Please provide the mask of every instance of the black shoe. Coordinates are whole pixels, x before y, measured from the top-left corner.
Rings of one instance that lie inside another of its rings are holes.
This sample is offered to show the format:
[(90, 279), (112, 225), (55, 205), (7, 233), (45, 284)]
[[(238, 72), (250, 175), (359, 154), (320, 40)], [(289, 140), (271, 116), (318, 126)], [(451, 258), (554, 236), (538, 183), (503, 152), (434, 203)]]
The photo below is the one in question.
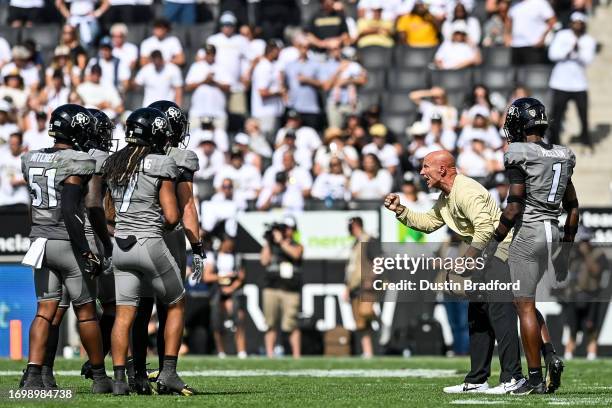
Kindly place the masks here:
[(147, 377), (143, 375), (139, 375), (137, 374), (134, 378), (133, 384), (130, 384), (130, 391), (136, 393), (140, 395), (152, 395), (153, 391)]
[(515, 390), (510, 392), (510, 394), (515, 395), (519, 395), (540, 394), (546, 394), (546, 387), (544, 381), (535, 386), (526, 381), (521, 387)]
[(160, 395), (167, 394), (176, 394), (186, 396), (191, 396), (196, 394), (195, 390), (184, 383), (177, 373), (173, 373), (168, 375), (160, 375), (157, 379), (157, 390)]
[(129, 395), (130, 388), (127, 382), (120, 380), (112, 380), (112, 391), (113, 395), (118, 396), (125, 395)]
[(41, 373), (42, 380), (44, 385), (45, 389), (50, 390), (54, 390), (58, 389), (58, 386), (54, 376), (53, 369), (52, 367), (44, 366), (42, 366)]
[(110, 377), (105, 377), (101, 378), (94, 378), (92, 385), (92, 394), (106, 394), (113, 393), (114, 395), (115, 390), (114, 383)]
[(546, 393), (553, 393), (560, 387), (561, 383), (561, 376), (564, 368), (564, 364), (561, 358), (554, 353), (546, 364), (546, 373), (545, 377), (546, 381)]
[(41, 390), (45, 389), (41, 374), (33, 374), (26, 370), (19, 388), (25, 390)]
[(89, 360), (82, 365), (81, 370), (81, 376), (85, 377), (85, 379), (89, 379), (93, 380), (93, 377), (92, 366)]
[(19, 387), (20, 389), (23, 388), (24, 384), (25, 384), (26, 374), (27, 371), (24, 368), (22, 371), (22, 375), (19, 383)]

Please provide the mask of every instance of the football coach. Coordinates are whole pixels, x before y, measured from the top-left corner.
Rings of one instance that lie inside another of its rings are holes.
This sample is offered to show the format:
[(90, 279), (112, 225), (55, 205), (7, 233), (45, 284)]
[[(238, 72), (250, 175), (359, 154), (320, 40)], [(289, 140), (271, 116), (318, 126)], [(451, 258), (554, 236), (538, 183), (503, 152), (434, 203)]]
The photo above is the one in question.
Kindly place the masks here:
[[(454, 157), (448, 151), (435, 151), (425, 157), (420, 173), (429, 188), (439, 189), (441, 193), (433, 208), (425, 213), (414, 212), (400, 204), (399, 196), (395, 194), (387, 195), (384, 202), (385, 207), (396, 214), (396, 218), (402, 223), (411, 228), (429, 234), (446, 224), (470, 245), (464, 254), (465, 258), (475, 258), (479, 256), (492, 235), (500, 219), (501, 212), (496, 202), (483, 186), (471, 178), (457, 174)], [(471, 300), (468, 309), (471, 369), (465, 378), (463, 384), (443, 388), (445, 393), (480, 392), (502, 394), (508, 393), (521, 386), (525, 380), (522, 374), (520, 358), (520, 346), (517, 325), (517, 313), (511, 300), (495, 302), (485, 296), (484, 300)], [(510, 281), (509, 270), (507, 264), (507, 245), (500, 245), (493, 259), (484, 272), (486, 279), (499, 279), (503, 281)], [(490, 388), (487, 382), (490, 372), (495, 340), (497, 340), (501, 366), (500, 385)], [(506, 237), (506, 244), (510, 243), (512, 237)]]

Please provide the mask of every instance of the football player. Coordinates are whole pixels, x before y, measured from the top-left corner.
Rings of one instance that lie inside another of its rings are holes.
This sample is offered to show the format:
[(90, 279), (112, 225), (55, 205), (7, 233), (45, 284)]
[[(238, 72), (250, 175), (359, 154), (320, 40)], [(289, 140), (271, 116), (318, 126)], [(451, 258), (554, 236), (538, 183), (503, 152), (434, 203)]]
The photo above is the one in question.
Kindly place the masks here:
[[(164, 236), (164, 240), (173, 257), (179, 266), (183, 281), (186, 274), (186, 253), (185, 236), (189, 240), (193, 255), (192, 264), (193, 273), (191, 277), (194, 281), (199, 281), (202, 275), (204, 254), (200, 240), (198, 215), (193, 194), (193, 175), (199, 168), (198, 159), (195, 152), (179, 148), (186, 144), (185, 139), (188, 135), (188, 119), (176, 103), (164, 100), (153, 102), (149, 107), (162, 111), (166, 116), (170, 125), (171, 133), (165, 150), (167, 155), (175, 160), (178, 170), (178, 176), (176, 180), (176, 195), (182, 220), (173, 231), (167, 232)], [(148, 334), (147, 329), (152, 309), (152, 290), (142, 295), (141, 302), (132, 333), (133, 337), (133, 352), (136, 378), (133, 384), (138, 388), (138, 392), (145, 393), (148, 381), (142, 382), (142, 374), (146, 369), (146, 341)], [(167, 312), (167, 307), (158, 299), (156, 306), (159, 325), (157, 335), (157, 345), (159, 361), (159, 370), (154, 370), (149, 374), (153, 380), (163, 368), (164, 352), (164, 335)]]
[(114, 154), (104, 163), (103, 172), (111, 192), (115, 210), (115, 246), (113, 250), (113, 257), (115, 280), (116, 314), (112, 335), (112, 354), (114, 370), (113, 393), (117, 395), (128, 395), (129, 391), (126, 375), (126, 362), (131, 328), (135, 318), (142, 287), (146, 284), (152, 287), (158, 299), (168, 307), (167, 316), (163, 367), (157, 380), (158, 393), (176, 393), (182, 395), (193, 395), (194, 391), (183, 382), (176, 372), (177, 360), (184, 323), (184, 299), (185, 291), (179, 268), (163, 239), (164, 231), (174, 229), (180, 220), (180, 214), (177, 203), (174, 183), (179, 173), (174, 159), (164, 154), (171, 129), (165, 114), (154, 108), (142, 108), (134, 111), (126, 121), (126, 147)]
[[(56, 386), (52, 373), (53, 358), (57, 347), (57, 331), (60, 323), (56, 318), (64, 289), (67, 293), (76, 313), (81, 341), (91, 361), (94, 393), (108, 393), (112, 391), (112, 384), (105, 371), (100, 329), (96, 315), (94, 279), (102, 270), (100, 258), (93, 252), (86, 237), (84, 226), (87, 183), (96, 172), (95, 160), (87, 153), (88, 143), (95, 131), (95, 119), (86, 109), (78, 105), (68, 104), (59, 107), (51, 113), (48, 134), (56, 139), (52, 148), (28, 152), (22, 158), (22, 169), (24, 178), (28, 183), (31, 199), (32, 247), (45, 252), (35, 257), (43, 260), (35, 265), (34, 276), (38, 302), (37, 313), (30, 327), (30, 351), (27, 369), (23, 378), (23, 388), (32, 389)], [(47, 367), (52, 370), (46, 373), (47, 384), (43, 383), (42, 368), (48, 354)], [(48, 341), (53, 346), (47, 348)]]
[[(553, 393), (560, 385), (563, 362), (556, 354), (550, 342), (544, 319), (535, 307), (535, 297), (537, 285), (548, 267), (551, 254), (549, 248), (559, 244), (558, 218), (563, 207), (568, 213), (561, 242), (573, 242), (579, 219), (577, 195), (571, 179), (576, 160), (572, 151), (567, 147), (549, 144), (544, 141), (544, 134), (548, 126), (545, 108), (541, 102), (533, 98), (521, 98), (514, 101), (508, 109), (504, 127), (509, 144), (504, 160), (510, 183), (507, 205), (491, 240), (483, 254), (488, 258), (500, 243), (514, 227), (514, 233), (509, 253), (509, 265), (513, 282), (520, 282), (520, 289), (514, 292), (516, 306), (520, 321), (520, 329), (529, 371), (529, 380), (512, 394)], [(546, 367), (545, 382), (542, 374), (541, 351), (544, 355)]]

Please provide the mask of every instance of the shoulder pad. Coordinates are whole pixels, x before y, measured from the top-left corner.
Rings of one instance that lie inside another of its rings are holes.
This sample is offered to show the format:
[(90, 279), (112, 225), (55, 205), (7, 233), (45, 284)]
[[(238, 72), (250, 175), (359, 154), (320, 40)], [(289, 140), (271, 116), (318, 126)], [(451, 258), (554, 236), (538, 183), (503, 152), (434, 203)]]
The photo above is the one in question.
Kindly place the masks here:
[(176, 166), (180, 168), (185, 169), (191, 172), (196, 172), (199, 168), (199, 161), (197, 156), (194, 151), (180, 149), (175, 147), (171, 147), (168, 151), (167, 155), (175, 160)]
[(61, 171), (63, 175), (62, 180), (70, 176), (90, 176), (94, 174), (96, 170), (96, 161), (88, 153), (74, 150), (63, 150), (58, 153), (57, 158)]
[(178, 175), (178, 169), (175, 160), (169, 156), (157, 154), (149, 154), (144, 159), (142, 165), (143, 173), (151, 176), (163, 178), (176, 179)]
[(104, 162), (109, 156), (108, 152), (96, 149), (90, 149), (88, 153), (95, 161), (96, 162), (96, 166), (95, 173), (97, 174), (101, 174), (101, 169)]
[(513, 167), (518, 167), (524, 169), (527, 158), (527, 146), (523, 143), (511, 143), (508, 148), (504, 155), (504, 164), (506, 168)]

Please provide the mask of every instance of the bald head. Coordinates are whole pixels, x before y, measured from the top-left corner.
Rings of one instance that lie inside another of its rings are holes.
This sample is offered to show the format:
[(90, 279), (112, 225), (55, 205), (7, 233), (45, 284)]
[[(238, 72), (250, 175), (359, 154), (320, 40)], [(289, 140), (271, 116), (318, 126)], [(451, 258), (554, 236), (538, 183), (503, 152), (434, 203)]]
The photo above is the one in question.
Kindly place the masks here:
[(448, 193), (449, 193), (457, 173), (456, 168), (455, 160), (453, 156), (450, 152), (443, 150), (430, 153), (425, 156), (420, 174), (423, 176), (429, 188), (436, 188)]

